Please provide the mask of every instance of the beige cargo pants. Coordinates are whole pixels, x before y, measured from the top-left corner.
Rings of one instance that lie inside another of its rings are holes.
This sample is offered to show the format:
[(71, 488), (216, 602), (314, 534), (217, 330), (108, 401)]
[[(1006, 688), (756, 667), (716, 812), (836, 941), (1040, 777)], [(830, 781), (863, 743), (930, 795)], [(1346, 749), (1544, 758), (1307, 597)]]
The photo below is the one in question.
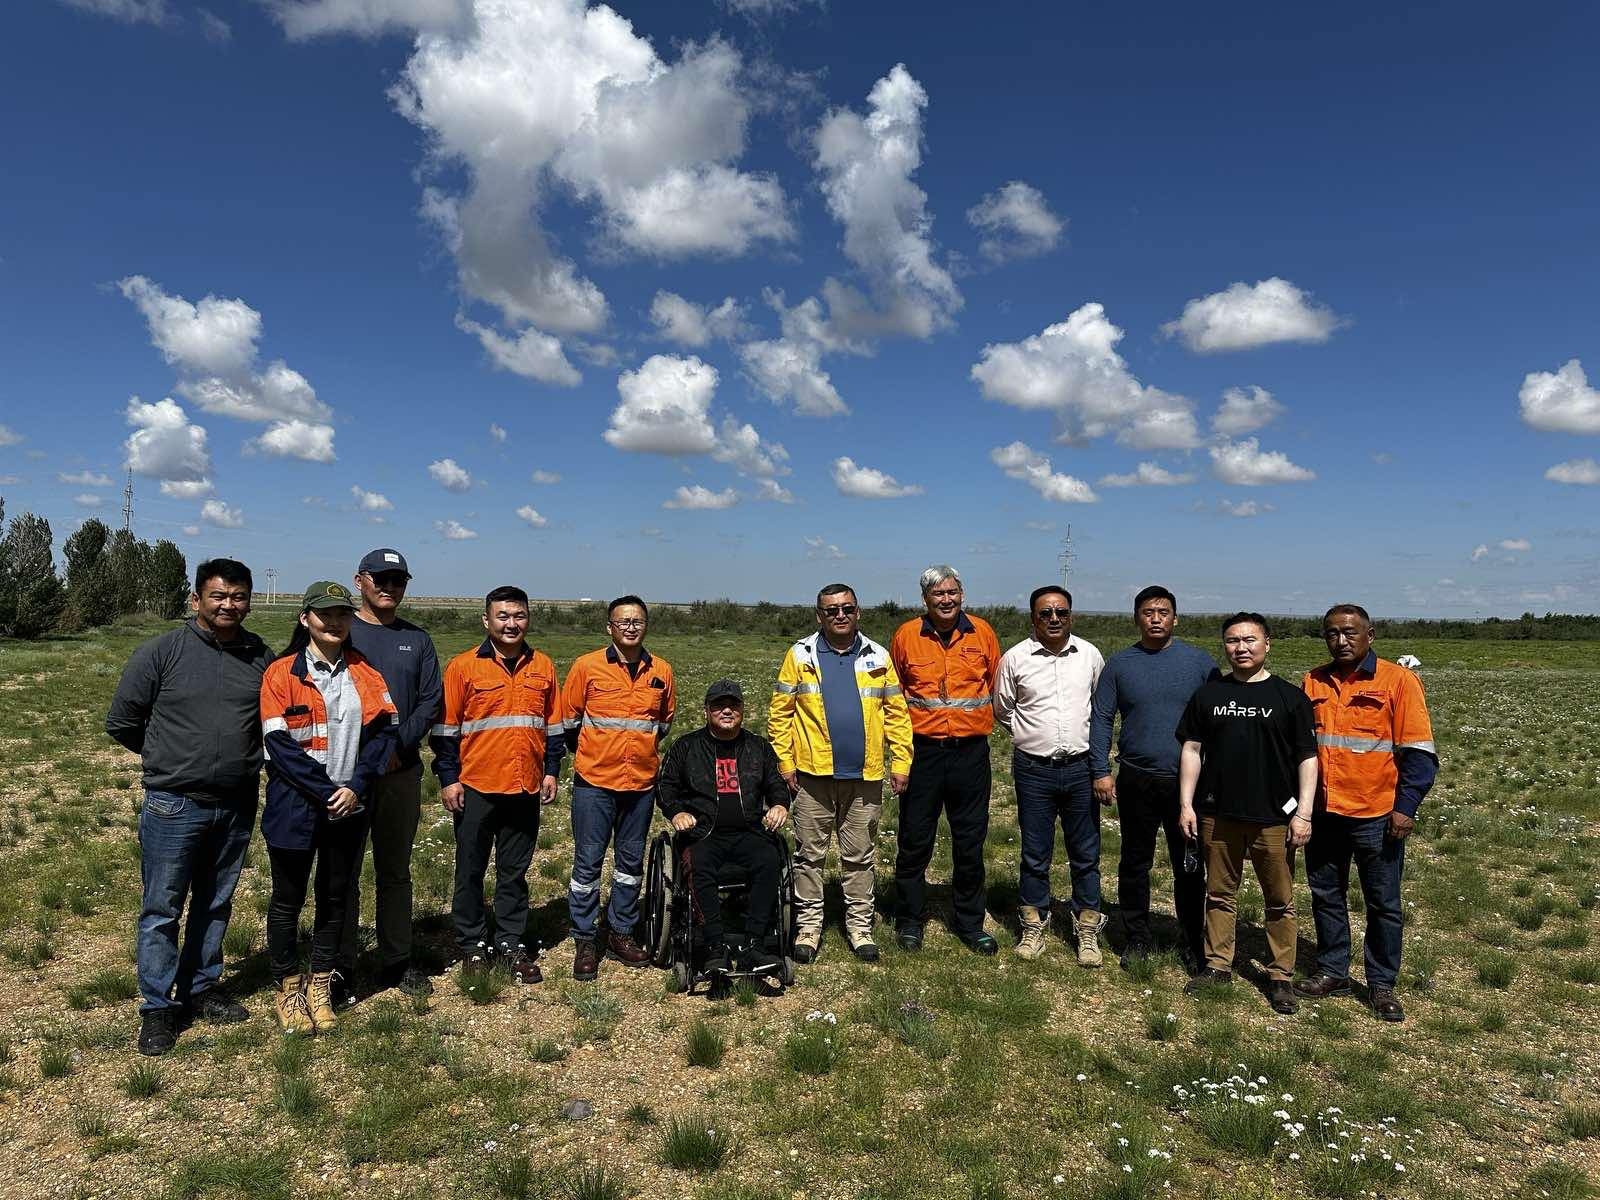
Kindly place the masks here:
[(837, 838), (845, 906), (845, 927), (851, 946), (872, 938), (876, 845), (882, 806), (883, 781), (845, 780), (798, 773), (799, 787), (790, 809), (796, 838), (793, 871), (798, 938), (816, 945), (820, 940), (823, 922), (823, 873), (831, 840)]

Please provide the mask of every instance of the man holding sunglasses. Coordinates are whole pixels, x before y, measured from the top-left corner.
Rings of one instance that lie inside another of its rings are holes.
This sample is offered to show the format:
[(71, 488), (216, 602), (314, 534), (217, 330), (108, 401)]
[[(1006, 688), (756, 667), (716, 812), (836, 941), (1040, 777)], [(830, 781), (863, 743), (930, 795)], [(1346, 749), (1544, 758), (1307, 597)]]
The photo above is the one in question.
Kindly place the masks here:
[(1099, 812), (1093, 794), (1089, 757), (1091, 700), (1105, 661), (1096, 646), (1072, 635), (1072, 600), (1065, 588), (1051, 585), (1034, 589), (1029, 601), (1032, 636), (1007, 651), (1001, 661), (995, 688), (995, 716), (1013, 735), (1013, 773), (1022, 843), (1020, 890), (1021, 935), (1015, 953), (1028, 960), (1044, 953), (1051, 910), (1050, 877), (1056, 822), (1061, 824), (1072, 880), (1072, 905), (1079, 966), (1098, 969), (1104, 962), (1099, 940), (1105, 918), (1101, 909)]
[[(349, 628), (349, 642), (383, 677), (399, 715), (397, 747), (382, 775), (368, 794), (376, 899), (376, 933), (380, 959), (379, 990), (395, 987), (410, 996), (425, 996), (432, 991), (431, 981), (411, 961), (413, 938), (413, 891), (411, 861), (421, 808), (421, 747), (442, 704), (442, 678), (435, 648), (427, 632), (397, 615), (411, 577), (405, 558), (396, 549), (378, 548), (363, 556), (353, 581), (362, 601)], [(347, 980), (353, 978), (358, 949), (360, 869), (352, 872), (336, 974), (335, 1004), (342, 1000)]]
[[(574, 943), (574, 980), (595, 980), (602, 952), (631, 968), (647, 966), (650, 954), (632, 936), (638, 919), (638, 900), (661, 743), (672, 726), (677, 698), (671, 664), (644, 648), (649, 612), (642, 598), (628, 594), (610, 602), (606, 619), (611, 644), (578, 658), (567, 675), (563, 696), (568, 715), (568, 741), (576, 753), (571, 795), (574, 862), (567, 895)], [(598, 944), (600, 874), (608, 845), (614, 849), (604, 951)]]
[[(823, 871), (832, 837), (837, 837), (845, 906), (845, 932), (853, 954), (864, 962), (877, 962), (880, 952), (873, 939), (876, 845), (886, 772), (896, 797), (906, 790), (912, 763), (912, 726), (898, 676), (885, 648), (860, 633), (858, 598), (847, 584), (827, 584), (816, 596), (817, 632), (791, 645), (781, 665), (769, 711), (768, 731), (782, 774), (794, 795), (792, 810), (797, 844), (793, 867), (797, 926), (794, 956), (801, 963), (813, 962), (820, 949), (823, 921)], [(884, 749), (886, 737), (889, 745), (887, 772)]]

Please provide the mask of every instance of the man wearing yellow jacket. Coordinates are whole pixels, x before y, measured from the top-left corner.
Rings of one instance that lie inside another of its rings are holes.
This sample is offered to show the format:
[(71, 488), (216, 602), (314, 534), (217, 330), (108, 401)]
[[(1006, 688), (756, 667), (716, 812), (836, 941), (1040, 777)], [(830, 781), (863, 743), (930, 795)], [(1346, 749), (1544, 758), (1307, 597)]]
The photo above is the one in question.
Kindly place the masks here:
[(875, 855), (885, 773), (897, 797), (907, 786), (912, 760), (912, 729), (899, 678), (885, 648), (860, 634), (857, 598), (848, 584), (829, 584), (818, 593), (816, 616), (819, 632), (795, 643), (785, 656), (770, 705), (768, 731), (781, 771), (795, 796), (791, 809), (797, 841), (793, 870), (797, 929), (794, 957), (801, 963), (813, 962), (820, 948), (823, 919), (822, 874), (831, 838), (837, 836), (846, 907), (845, 928), (853, 953), (864, 962), (876, 961), (880, 954), (873, 938)]

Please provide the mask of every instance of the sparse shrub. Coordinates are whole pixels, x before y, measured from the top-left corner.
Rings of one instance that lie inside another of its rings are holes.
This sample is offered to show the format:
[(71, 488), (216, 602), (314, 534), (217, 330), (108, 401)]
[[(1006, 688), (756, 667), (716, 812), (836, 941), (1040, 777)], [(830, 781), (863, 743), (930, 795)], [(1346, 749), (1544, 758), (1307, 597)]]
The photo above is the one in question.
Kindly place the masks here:
[(58, 1044), (49, 1044), (40, 1052), (40, 1075), (46, 1079), (62, 1078), (70, 1074), (73, 1068), (72, 1054), (68, 1047)]
[(147, 1063), (135, 1063), (126, 1073), (122, 1082), (122, 1089), (129, 1098), (136, 1099), (149, 1098), (159, 1093), (164, 1087), (164, 1080), (157, 1068)]
[(1517, 962), (1508, 955), (1490, 952), (1479, 957), (1476, 963), (1476, 973), (1479, 983), (1486, 987), (1501, 989), (1508, 988), (1514, 979), (1517, 972)]
[(736, 1144), (732, 1132), (724, 1126), (720, 1128), (718, 1118), (706, 1113), (690, 1113), (671, 1117), (663, 1134), (659, 1156), (664, 1164), (675, 1169), (702, 1172), (714, 1171), (722, 1166), (731, 1154)]
[(1163, 1042), (1171, 1040), (1178, 1033), (1179, 1023), (1176, 1013), (1164, 1011), (1158, 1008), (1146, 1010), (1144, 1022), (1146, 1036), (1152, 1040)]
[(689, 1065), (712, 1069), (719, 1067), (727, 1050), (727, 1040), (717, 1029), (703, 1021), (697, 1020), (690, 1027), (686, 1036), (686, 1058)]
[(830, 1073), (843, 1057), (844, 1041), (833, 1014), (813, 1011), (787, 1038), (780, 1052), (780, 1060), (786, 1068), (797, 1073), (812, 1076), (820, 1076)]
[(529, 1048), (529, 1055), (532, 1061), (545, 1064), (550, 1064), (562, 1061), (567, 1057), (568, 1051), (566, 1047), (551, 1039), (539, 1039), (531, 1044)]
[(1600, 1138), (1600, 1105), (1589, 1103), (1568, 1103), (1563, 1106), (1558, 1123), (1563, 1133), (1570, 1137), (1580, 1139)]

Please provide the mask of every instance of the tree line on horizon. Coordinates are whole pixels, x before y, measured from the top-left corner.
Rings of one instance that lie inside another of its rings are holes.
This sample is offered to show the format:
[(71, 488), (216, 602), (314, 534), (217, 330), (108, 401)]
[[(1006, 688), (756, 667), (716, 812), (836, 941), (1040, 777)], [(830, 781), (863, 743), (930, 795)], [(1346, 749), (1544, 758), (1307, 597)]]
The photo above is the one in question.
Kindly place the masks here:
[(176, 618), (186, 612), (190, 586), (186, 559), (175, 543), (164, 538), (150, 545), (124, 529), (113, 530), (96, 517), (85, 521), (62, 545), (65, 573), (57, 571), (51, 527), (46, 519), (27, 511), (6, 522), (4, 498), (0, 496), (0, 636), (29, 640), (55, 633), (69, 633), (112, 623), (136, 613), (147, 612), (166, 620)]

